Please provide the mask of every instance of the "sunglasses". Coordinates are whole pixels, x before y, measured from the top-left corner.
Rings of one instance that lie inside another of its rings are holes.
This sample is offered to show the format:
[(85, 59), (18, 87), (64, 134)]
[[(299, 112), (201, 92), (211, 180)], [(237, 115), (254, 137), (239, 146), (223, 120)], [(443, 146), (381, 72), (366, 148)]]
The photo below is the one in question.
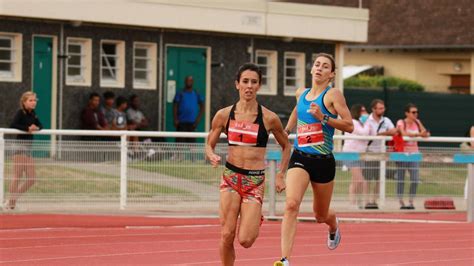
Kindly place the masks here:
[(418, 111), (411, 111), (410, 113), (414, 114), (418, 114)]

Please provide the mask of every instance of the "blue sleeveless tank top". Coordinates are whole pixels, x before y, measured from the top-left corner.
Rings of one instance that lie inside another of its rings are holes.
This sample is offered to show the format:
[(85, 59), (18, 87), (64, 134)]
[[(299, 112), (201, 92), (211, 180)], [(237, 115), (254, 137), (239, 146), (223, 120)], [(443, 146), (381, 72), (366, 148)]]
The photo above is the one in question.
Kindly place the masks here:
[(333, 142), (334, 128), (328, 125), (322, 125), (320, 120), (319, 120), (306, 111), (310, 108), (310, 104), (313, 102), (319, 105), (323, 113), (334, 119), (338, 116), (329, 112), (325, 106), (323, 101), (325, 94), (332, 88), (329, 85), (318, 97), (318, 98), (312, 101), (307, 101), (306, 96), (311, 89), (307, 88), (300, 97), (297, 106), (297, 135), (294, 144), (294, 148), (305, 153), (312, 154), (331, 154), (333, 149)]

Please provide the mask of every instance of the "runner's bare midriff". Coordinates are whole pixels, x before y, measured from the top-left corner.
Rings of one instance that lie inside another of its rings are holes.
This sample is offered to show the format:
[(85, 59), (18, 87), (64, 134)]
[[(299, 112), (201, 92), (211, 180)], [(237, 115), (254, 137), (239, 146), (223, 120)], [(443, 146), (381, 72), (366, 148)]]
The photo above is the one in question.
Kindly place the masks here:
[(228, 156), (227, 161), (233, 165), (246, 170), (260, 170), (265, 169), (265, 147), (251, 147), (233, 146), (229, 146), (228, 151)]

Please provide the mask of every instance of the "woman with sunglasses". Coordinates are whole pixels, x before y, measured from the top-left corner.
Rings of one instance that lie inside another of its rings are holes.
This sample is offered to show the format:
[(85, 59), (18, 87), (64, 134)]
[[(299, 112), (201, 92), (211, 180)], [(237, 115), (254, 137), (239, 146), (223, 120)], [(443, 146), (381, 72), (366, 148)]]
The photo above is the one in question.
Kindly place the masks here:
[[(399, 200), (401, 209), (415, 209), (413, 202), (414, 198), (416, 195), (417, 188), (419, 181), (419, 162), (396, 162), (397, 170), (397, 193)], [(429, 137), (430, 133), (426, 129), (418, 118), (418, 107), (410, 102), (405, 108), (405, 119), (400, 119), (397, 123), (396, 127), (400, 130), (402, 136), (415, 137)], [(404, 182), (406, 169), (409, 173), (411, 182), (410, 184), (409, 201), (409, 205), (405, 205), (403, 198), (404, 192)], [(404, 143), (404, 152), (413, 153), (419, 152), (417, 141), (408, 141)]]

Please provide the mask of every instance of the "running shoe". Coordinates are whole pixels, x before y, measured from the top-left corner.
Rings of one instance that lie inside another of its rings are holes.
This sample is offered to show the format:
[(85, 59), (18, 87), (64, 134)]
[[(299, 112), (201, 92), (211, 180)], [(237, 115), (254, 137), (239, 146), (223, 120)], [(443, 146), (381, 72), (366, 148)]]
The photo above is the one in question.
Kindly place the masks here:
[(277, 266), (288, 266), (290, 265), (288, 260), (286, 258), (282, 258), (281, 260), (274, 262), (274, 264), (272, 265)]
[(333, 250), (337, 248), (341, 240), (341, 236), (339, 228), (339, 220), (340, 219), (336, 218), (337, 228), (336, 233), (335, 231), (333, 239), (331, 239), (331, 233), (328, 233), (328, 237), (327, 242), (328, 249)]

